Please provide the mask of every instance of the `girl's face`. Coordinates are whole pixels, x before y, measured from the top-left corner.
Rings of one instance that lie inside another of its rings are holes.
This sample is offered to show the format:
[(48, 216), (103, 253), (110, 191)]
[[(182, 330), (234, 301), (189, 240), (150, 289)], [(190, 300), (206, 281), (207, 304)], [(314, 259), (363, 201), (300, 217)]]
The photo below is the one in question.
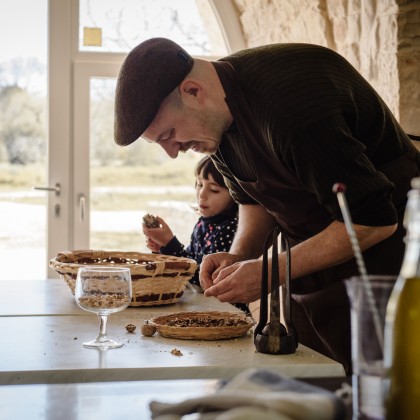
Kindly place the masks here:
[(198, 209), (201, 216), (205, 217), (209, 217), (217, 215), (229, 208), (233, 204), (233, 200), (231, 197), (227, 188), (222, 187), (214, 181), (213, 177), (209, 173), (207, 181), (200, 173), (196, 180), (196, 190)]

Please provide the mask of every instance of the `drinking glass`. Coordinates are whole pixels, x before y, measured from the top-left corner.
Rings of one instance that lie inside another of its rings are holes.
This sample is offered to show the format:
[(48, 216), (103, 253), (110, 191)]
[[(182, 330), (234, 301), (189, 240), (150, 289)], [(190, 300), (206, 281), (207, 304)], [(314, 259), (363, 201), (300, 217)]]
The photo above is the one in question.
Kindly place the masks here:
[(78, 305), (84, 310), (98, 314), (100, 322), (100, 329), (99, 334), (96, 339), (83, 343), (83, 346), (87, 348), (106, 349), (112, 349), (122, 347), (122, 343), (110, 339), (107, 334), (107, 324), (108, 316), (112, 313), (124, 310), (130, 303), (132, 295), (132, 290), (130, 269), (123, 267), (97, 266), (88, 266), (79, 268), (76, 281), (75, 294), (75, 298)]
[(376, 329), (373, 312), (364, 282), (361, 277), (353, 277), (345, 281), (351, 307), (352, 358), (353, 362), (353, 375), (352, 379), (353, 393), (353, 419), (369, 419), (382, 420), (385, 415), (384, 410), (383, 391), (385, 372), (383, 361), (383, 334), (387, 304), (396, 280), (396, 276), (376, 275), (369, 275), (368, 279), (374, 300), (379, 322), (380, 335)]

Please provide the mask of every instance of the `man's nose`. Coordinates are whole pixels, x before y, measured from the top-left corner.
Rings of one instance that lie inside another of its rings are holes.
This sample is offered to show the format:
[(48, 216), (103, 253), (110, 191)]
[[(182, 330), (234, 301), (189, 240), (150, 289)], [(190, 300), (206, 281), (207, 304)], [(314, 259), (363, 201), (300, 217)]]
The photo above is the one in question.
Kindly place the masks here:
[(164, 150), (167, 154), (167, 155), (173, 159), (177, 158), (179, 150), (179, 145), (178, 147), (175, 143), (163, 142), (165, 143), (161, 143), (160, 145)]

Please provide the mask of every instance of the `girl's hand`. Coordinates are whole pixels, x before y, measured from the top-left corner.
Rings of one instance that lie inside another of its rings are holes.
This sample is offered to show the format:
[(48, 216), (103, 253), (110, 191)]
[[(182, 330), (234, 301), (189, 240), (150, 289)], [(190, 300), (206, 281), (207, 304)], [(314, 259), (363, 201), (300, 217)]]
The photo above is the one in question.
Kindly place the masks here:
[(160, 248), (159, 244), (154, 241), (150, 238), (146, 237), (146, 244), (147, 248), (149, 248), (152, 252), (159, 253), (161, 246)]
[[(154, 228), (149, 228), (144, 225), (142, 225), (143, 232), (147, 239), (148, 242), (149, 238), (152, 241), (159, 247), (158, 250), (163, 246), (167, 245), (172, 239), (174, 235), (169, 227), (166, 223), (161, 217), (157, 216), (156, 218), (160, 225), (160, 227)], [(149, 245), (147, 245), (150, 249)]]

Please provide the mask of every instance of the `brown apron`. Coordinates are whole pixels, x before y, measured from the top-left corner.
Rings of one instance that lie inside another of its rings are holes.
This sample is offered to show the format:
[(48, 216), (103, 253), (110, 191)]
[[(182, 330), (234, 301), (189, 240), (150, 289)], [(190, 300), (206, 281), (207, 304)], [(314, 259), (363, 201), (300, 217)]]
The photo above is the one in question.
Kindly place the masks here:
[[(259, 129), (254, 122), (253, 114), (240, 89), (235, 89), (236, 75), (228, 63), (218, 62), (214, 64), (227, 95), (226, 101), (234, 117), (237, 128), (245, 140), (250, 156), (258, 156), (258, 161), (264, 163), (253, 169), (258, 176), (253, 180), (244, 180), (231, 171), (236, 180), (250, 197), (262, 205), (275, 217), (282, 230), (288, 236), (291, 246), (295, 245), (323, 230), (332, 222), (331, 216), (317, 201), (315, 196), (301, 188), (297, 179), (270, 150), (262, 146), (254, 139), (262, 138)], [(351, 374), (351, 356), (350, 307), (348, 297), (342, 280), (359, 273), (354, 259), (346, 263), (292, 281), (291, 287), (292, 297), (292, 320), (297, 332), (299, 342), (343, 364), (347, 374)], [(407, 196), (412, 178), (419, 175), (419, 155), (414, 147), (408, 153), (378, 169), (395, 185), (393, 201), (398, 213), (398, 229), (391, 237), (363, 253), (368, 273), (373, 274), (397, 274), (401, 266), (404, 250), (403, 238), (405, 233), (402, 222)]]

